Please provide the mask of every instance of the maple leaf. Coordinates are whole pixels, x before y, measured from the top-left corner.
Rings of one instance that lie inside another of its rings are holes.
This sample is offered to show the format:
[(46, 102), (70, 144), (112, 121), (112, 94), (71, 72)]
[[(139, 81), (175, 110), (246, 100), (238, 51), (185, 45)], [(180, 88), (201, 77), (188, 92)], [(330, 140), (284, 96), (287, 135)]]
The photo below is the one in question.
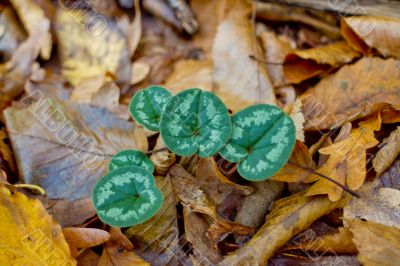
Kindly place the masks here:
[[(374, 136), (374, 131), (380, 130), (381, 120), (380, 115), (378, 115), (360, 123), (358, 128), (352, 130), (347, 136), (327, 147), (319, 149), (319, 153), (330, 156), (327, 160), (317, 171), (317, 173), (325, 175), (354, 190), (358, 189), (364, 182), (366, 175), (366, 166), (367, 150), (377, 145), (379, 142)], [(316, 174), (314, 174), (309, 177), (307, 181), (310, 182), (317, 180), (307, 193), (308, 196), (322, 194), (328, 194), (330, 200), (335, 201), (339, 200), (342, 195), (343, 189), (330, 181), (323, 178)]]

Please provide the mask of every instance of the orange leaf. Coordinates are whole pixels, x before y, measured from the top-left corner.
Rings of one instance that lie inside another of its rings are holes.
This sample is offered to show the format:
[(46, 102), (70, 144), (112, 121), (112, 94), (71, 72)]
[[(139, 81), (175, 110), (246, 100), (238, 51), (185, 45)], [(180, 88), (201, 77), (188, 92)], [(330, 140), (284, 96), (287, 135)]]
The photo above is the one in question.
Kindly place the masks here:
[(68, 244), (77, 248), (87, 248), (96, 246), (104, 243), (109, 240), (110, 236), (109, 233), (103, 230), (94, 228), (74, 228), (64, 228), (63, 233)]
[[(318, 150), (322, 154), (329, 155), (329, 157), (325, 163), (316, 171), (319, 173), (330, 177), (354, 190), (360, 188), (364, 181), (366, 176), (366, 150), (377, 145), (379, 142), (374, 136), (374, 131), (378, 131), (380, 129), (381, 121), (380, 115), (360, 123), (358, 128), (352, 130), (349, 135), (343, 138), (329, 146)], [(315, 174), (310, 177), (319, 180), (311, 187), (307, 193), (308, 196), (322, 194), (328, 194), (330, 200), (335, 201), (339, 200), (341, 198), (343, 190), (338, 186), (329, 181)]]
[(375, 49), (384, 56), (391, 56), (400, 58), (400, 19), (396, 18), (364, 16), (354, 16), (341, 19), (341, 32), (343, 36), (347, 41), (351, 47), (361, 52), (366, 55), (371, 55)]
[(299, 83), (304, 80), (314, 77), (327, 72), (344, 64), (349, 63), (356, 58), (360, 56), (360, 54), (352, 49), (345, 41), (341, 41), (335, 43), (305, 50), (298, 50), (290, 53), (286, 56), (283, 69), (286, 77), (293, 83)]

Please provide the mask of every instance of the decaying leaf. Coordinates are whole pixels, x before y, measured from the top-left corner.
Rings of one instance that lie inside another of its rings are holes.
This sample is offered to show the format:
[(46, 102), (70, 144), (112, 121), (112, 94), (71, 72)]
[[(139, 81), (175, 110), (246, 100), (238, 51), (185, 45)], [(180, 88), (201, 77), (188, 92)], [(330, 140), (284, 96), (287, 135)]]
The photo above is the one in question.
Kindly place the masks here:
[(94, 228), (80, 228), (68, 227), (62, 229), (65, 238), (70, 247), (79, 248), (87, 248), (96, 246), (104, 243), (108, 241), (111, 235), (106, 231), (100, 229)]
[(373, 16), (351, 16), (342, 18), (341, 23), (341, 32), (344, 38), (346, 39), (350, 46), (366, 55), (370, 55), (373, 53), (373, 49), (377, 50), (379, 53), (386, 57), (391, 56), (400, 58), (400, 19), (396, 18)]
[[(329, 157), (326, 162), (320, 167), (316, 171), (321, 174), (328, 176), (353, 190), (359, 189), (364, 182), (366, 175), (366, 171), (367, 149), (374, 147), (380, 142), (374, 137), (374, 131), (379, 131), (381, 124), (381, 120), (379, 115), (378, 115), (360, 123), (358, 128), (352, 129), (348, 135), (342, 139), (339, 139), (331, 145), (320, 149), (319, 153), (330, 156)], [(343, 190), (335, 184), (313, 173), (308, 180), (310, 182), (317, 180), (319, 180), (308, 190), (307, 195), (328, 194), (330, 200), (335, 201), (339, 200), (342, 195)]]
[(148, 75), (150, 71), (150, 65), (142, 62), (134, 62), (132, 65), (132, 71), (130, 84), (133, 85), (134, 85), (144, 80)]
[(348, 228), (340, 227), (336, 232), (318, 237), (311, 241), (306, 241), (298, 245), (290, 246), (285, 248), (285, 250), (294, 250), (299, 249), (308, 251), (319, 252), (323, 254), (329, 253), (332, 254), (357, 254), (358, 251), (352, 240), (352, 234)]
[(63, 75), (72, 85), (77, 85), (82, 79), (105, 74), (109, 71), (118, 77), (117, 82), (124, 83), (129, 83), (131, 78), (131, 67), (130, 58), (128, 52), (128, 42), (126, 37), (118, 27), (115, 21), (107, 20), (101, 16), (96, 19), (93, 19), (94, 14), (89, 11), (83, 12), (78, 9), (69, 9), (59, 8), (57, 13), (56, 30), (59, 45), (58, 50), (60, 54)]
[(347, 220), (346, 223), (348, 224), (349, 228), (353, 235), (353, 240), (359, 252), (358, 257), (359, 261), (365, 266), (392, 265), (396, 265), (399, 260), (400, 262), (400, 229), (395, 227), (386, 226), (381, 224), (369, 221), (353, 220)]
[(336, 73), (322, 80), (313, 88), (307, 90), (301, 97), (303, 104), (303, 112), (306, 119), (305, 130), (316, 130), (327, 129), (336, 124), (345, 120), (354, 115), (359, 114), (360, 118), (369, 114), (369, 110), (368, 105), (381, 103), (400, 104), (400, 65), (399, 61), (392, 59), (383, 59), (374, 57), (372, 58), (364, 58), (352, 65), (348, 65), (343, 67)]
[(46, 16), (44, 11), (35, 1), (31, 0), (11, 0), (11, 2), (29, 35), (35, 34), (36, 29), (34, 28), (39, 26), (37, 22), (40, 21), (40, 23), (47, 23), (47, 34), (44, 38), (44, 42), (40, 52), (42, 58), (46, 60), (50, 58), (52, 47), (52, 37), (50, 33), (50, 20)]
[(75, 261), (71, 256), (68, 245), (64, 238), (60, 225), (51, 218), (38, 200), (29, 199), (21, 193), (16, 191), (12, 191), (0, 184), (0, 211), (1, 215), (0, 224), (0, 265), (33, 265), (32, 262), (36, 265), (75, 265)]
[(296, 128), (296, 140), (299, 140), (303, 142), (305, 141), (304, 129), (304, 125), (305, 121), (304, 115), (302, 112), (302, 104), (301, 100), (297, 98), (294, 102), (291, 109), (290, 114), (289, 114), (293, 121)]
[(126, 230), (124, 234), (135, 243), (135, 253), (139, 255), (154, 266), (176, 265), (180, 259), (178, 255), (179, 249), (178, 239), (179, 235), (177, 220), (177, 215), (175, 205), (175, 199), (173, 193), (170, 179), (167, 177), (156, 176), (156, 182), (157, 186), (162, 192), (164, 197), (164, 201), (160, 211), (153, 217), (149, 220), (141, 224), (136, 225)]
[(241, 1), (231, 0), (229, 4), (230, 9), (225, 19), (219, 24), (214, 43), (212, 52), (212, 56), (214, 64), (214, 80), (218, 87), (215, 91), (217, 95), (221, 97), (229, 108), (235, 111), (254, 103), (264, 103), (275, 104), (275, 96), (273, 92), (273, 87), (270, 81), (266, 70), (263, 64), (250, 58), (250, 55), (260, 59), (263, 58), (261, 49), (253, 32), (252, 24), (250, 20), (251, 6), (249, 1)]
[(164, 86), (169, 89), (174, 93), (177, 93), (183, 90), (190, 88), (200, 88), (205, 91), (211, 91), (213, 87), (213, 78), (212, 73), (213, 69), (212, 60), (199, 60), (187, 59), (178, 61), (174, 66), (174, 70), (164, 83)]
[(6, 61), (10, 60), (12, 56), (18, 47), (21, 42), (26, 38), (26, 34), (22, 26), (19, 22), (17, 17), (13, 11), (11, 7), (6, 7), (1, 10), (0, 17), (0, 28), (1, 32), (0, 45), (0, 49), (2, 56), (2, 61)]
[(98, 178), (107, 172), (108, 159), (117, 151), (129, 148), (135, 148), (143, 151), (147, 150), (147, 141), (145, 135), (141, 129), (126, 121), (115, 117), (109, 111), (85, 104), (67, 104), (63, 102), (42, 97), (28, 106), (15, 106), (7, 109), (4, 114), (13, 149), (16, 156), (19, 171), (25, 182), (39, 185), (44, 188), (51, 199), (79, 199), (91, 196), (93, 187)]
[(378, 176), (380, 176), (384, 171), (390, 167), (390, 166), (395, 160), (400, 153), (400, 127), (397, 127), (397, 129), (391, 132), (390, 136), (382, 141), (382, 142), (379, 146), (383, 147), (377, 152), (377, 153), (372, 162), (375, 170), (376, 171)]
[(349, 198), (343, 197), (340, 201), (332, 202), (327, 198), (318, 196), (314, 197), (308, 197), (304, 195), (304, 191), (282, 199), (276, 202), (271, 212), (266, 218), (266, 222), (248, 242), (241, 248), (234, 252), (227, 255), (219, 265), (223, 266), (248, 265), (265, 265), (278, 249), (294, 236), (310, 226), (315, 221), (322, 216), (338, 208), (344, 207)]
[(349, 63), (361, 55), (352, 49), (344, 40), (336, 43), (305, 50), (299, 50), (288, 53), (285, 59), (283, 69), (286, 78), (293, 83), (298, 83), (312, 77), (317, 76), (339, 67), (344, 64)]
[(121, 233), (119, 229), (112, 228), (110, 231), (110, 239), (104, 246), (103, 252), (99, 262), (97, 266), (116, 266), (114, 265), (123, 266), (133, 266), (131, 265), (140, 266), (150, 266), (150, 264), (145, 261), (137, 255), (132, 251), (133, 247), (132, 243)]
[(204, 214), (210, 217), (214, 222), (215, 226), (211, 228), (210, 236), (214, 242), (218, 242), (229, 234), (249, 235), (253, 233), (253, 229), (249, 227), (241, 225), (241, 224), (229, 221), (217, 214), (216, 207), (207, 197), (205, 193), (198, 186), (195, 178), (188, 173), (180, 166), (175, 164), (175, 165), (171, 167), (169, 172), (175, 193), (181, 203), (192, 211)]
[(380, 178), (380, 186), (382, 187), (386, 187), (393, 188), (399, 190), (400, 190), (400, 170), (399, 172), (400, 166), (400, 159), (397, 159), (392, 165), (392, 166), (383, 173)]
[[(166, 151), (162, 151), (154, 152), (150, 157), (151, 160), (154, 164), (156, 173), (160, 175), (165, 175), (168, 171), (170, 167), (170, 166), (174, 164), (176, 160), (176, 155), (168, 150), (164, 150)], [(166, 148), (166, 147), (161, 137), (158, 137), (154, 149), (159, 149)]]

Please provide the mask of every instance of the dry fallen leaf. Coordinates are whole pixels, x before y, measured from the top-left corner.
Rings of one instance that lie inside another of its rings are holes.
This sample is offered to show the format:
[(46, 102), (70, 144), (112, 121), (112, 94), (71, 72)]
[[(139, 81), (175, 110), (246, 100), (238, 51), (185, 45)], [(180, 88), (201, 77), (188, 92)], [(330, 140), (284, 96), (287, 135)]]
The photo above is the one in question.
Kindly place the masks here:
[(373, 16), (353, 16), (341, 18), (341, 32), (344, 38), (346, 39), (350, 46), (366, 55), (370, 55), (373, 53), (373, 49), (377, 50), (379, 53), (386, 57), (391, 56), (400, 58), (400, 19), (396, 18)]
[(356, 58), (360, 56), (360, 54), (352, 49), (345, 41), (341, 41), (335, 43), (305, 50), (299, 50), (293, 51), (287, 54), (284, 62), (283, 69), (286, 78), (293, 83), (299, 83), (305, 80), (322, 74), (332, 70), (352, 61)]
[(390, 166), (395, 160), (400, 153), (400, 127), (397, 127), (397, 129), (391, 132), (390, 136), (382, 141), (380, 145), (378, 145), (383, 147), (377, 152), (377, 153), (372, 161), (374, 168), (377, 173), (379, 177), (384, 171), (390, 167)]
[(397, 265), (400, 260), (400, 229), (395, 227), (386, 226), (381, 224), (369, 221), (353, 220), (346, 220), (350, 230), (353, 235), (353, 240), (359, 251), (358, 258), (361, 263), (366, 266), (375, 266), (382, 265), (393, 266)]
[[(170, 167), (175, 163), (176, 159), (176, 155), (168, 150), (164, 150), (166, 151), (160, 151), (152, 153), (150, 156), (151, 161), (154, 163), (155, 169), (155, 173), (160, 175), (164, 175), (168, 172)], [(159, 136), (157, 139), (156, 144), (153, 150), (156, 149), (161, 149), (166, 148), (166, 146), (162, 138)]]
[(266, 265), (268, 259), (272, 257), (276, 251), (294, 236), (309, 227), (315, 221), (322, 216), (338, 208), (344, 207), (349, 198), (343, 197), (340, 201), (332, 202), (327, 197), (306, 197), (303, 192), (288, 197), (284, 198), (277, 201), (270, 213), (266, 218), (266, 222), (248, 242), (241, 248), (234, 252), (227, 255), (219, 265), (222, 266), (248, 265)]
[(400, 170), (399, 172), (400, 166), (400, 159), (397, 159), (392, 165), (392, 166), (383, 173), (380, 177), (380, 186), (382, 187), (386, 187), (393, 188), (399, 190), (400, 190)]
[(360, 114), (360, 118), (369, 114), (368, 109), (364, 108), (369, 105), (380, 103), (400, 104), (400, 62), (393, 59), (383, 59), (382, 58), (364, 58), (352, 65), (348, 65), (343, 67), (336, 73), (322, 80), (313, 88), (307, 90), (301, 97), (303, 105), (303, 112), (306, 119), (305, 130), (318, 130), (327, 129), (355, 115)]
[(188, 59), (179, 61), (174, 65), (174, 69), (163, 85), (174, 93), (177, 93), (183, 90), (190, 88), (200, 88), (206, 91), (211, 91), (213, 86), (212, 65), (212, 60), (201, 60), (203, 61)]
[(273, 88), (264, 65), (256, 60), (251, 59), (249, 55), (259, 59), (263, 58), (261, 49), (253, 32), (253, 26), (250, 20), (251, 6), (248, 0), (244, 1), (230, 0), (229, 5), (230, 9), (225, 19), (219, 24), (212, 51), (212, 55), (214, 66), (213, 76), (217, 86), (215, 93), (222, 98), (227, 107), (234, 111), (238, 111), (242, 108), (254, 103), (264, 103), (275, 104), (275, 96), (273, 92)]
[(173, 193), (170, 179), (167, 177), (156, 176), (156, 182), (157, 186), (163, 193), (164, 201), (160, 211), (153, 217), (142, 224), (131, 227), (123, 233), (135, 243), (135, 253), (139, 255), (154, 266), (173, 265), (177, 265), (181, 257), (177, 256), (179, 247), (179, 233), (177, 221), (177, 215), (175, 205), (175, 199)]
[(46, 16), (44, 11), (35, 1), (31, 0), (11, 0), (11, 2), (29, 35), (35, 34), (36, 29), (34, 28), (39, 27), (38, 22), (47, 24), (47, 34), (44, 38), (43, 46), (41, 48), (40, 56), (47, 61), (50, 57), (52, 48), (52, 37), (50, 33), (50, 20)]
[(337, 231), (333, 233), (320, 236), (313, 240), (303, 242), (298, 245), (295, 245), (287, 247), (283, 250), (294, 250), (298, 249), (303, 250), (316, 252), (320, 252), (323, 254), (329, 253), (337, 255), (338, 254), (357, 254), (358, 251), (352, 240), (352, 235), (348, 228), (340, 227)]
[(316, 165), (312, 158), (310, 152), (305, 144), (297, 140), (294, 149), (289, 160), (283, 168), (276, 174), (272, 178), (272, 180), (284, 182), (294, 182), (305, 181), (312, 173), (316, 169)]
[[(360, 123), (358, 128), (352, 129), (349, 135), (343, 138), (338, 140), (330, 146), (319, 149), (319, 154), (329, 155), (327, 161), (315, 171), (331, 178), (353, 190), (359, 189), (364, 182), (366, 175), (366, 171), (367, 149), (374, 147), (380, 142), (374, 136), (374, 131), (379, 131), (381, 124), (381, 120), (379, 115)], [(306, 195), (328, 194), (330, 200), (336, 201), (341, 198), (343, 191), (340, 187), (330, 181), (315, 174), (309, 176), (308, 183), (317, 180), (308, 191)]]
[(131, 77), (131, 67), (130, 58), (128, 52), (128, 39), (118, 27), (115, 21), (102, 19), (92, 19), (93, 14), (89, 12), (82, 12), (77, 9), (67, 9), (59, 8), (57, 13), (56, 30), (59, 45), (58, 50), (62, 66), (62, 72), (65, 78), (73, 85), (77, 85), (82, 79), (105, 74), (109, 71), (118, 77), (117, 82), (129, 84)]
[(302, 104), (301, 100), (297, 98), (294, 102), (291, 109), (290, 114), (289, 114), (293, 121), (295, 125), (296, 129), (296, 139), (301, 141), (304, 142), (305, 140), (304, 130), (304, 126), (305, 120), (304, 115), (302, 112)]
[[(5, 110), (4, 115), (20, 174), (24, 181), (44, 187), (50, 199), (67, 199), (72, 200), (85, 198), (91, 196), (93, 187), (98, 178), (107, 173), (107, 164), (110, 157), (118, 151), (129, 148), (135, 148), (143, 151), (147, 150), (147, 140), (143, 130), (124, 120), (116, 118), (113, 114), (106, 110), (85, 104), (73, 104), (42, 97), (30, 105), (21, 107), (15, 106)], [(24, 102), (32, 98), (24, 98)]]
[(82, 228), (72, 227), (62, 228), (62, 230), (65, 238), (68, 244), (73, 247), (78, 248), (88, 248), (96, 246), (104, 243), (108, 241), (111, 235), (106, 231), (100, 229), (94, 228)]
[(1, 10), (0, 17), (0, 28), (1, 32), (0, 45), (0, 50), (2, 54), (2, 61), (6, 61), (10, 60), (15, 51), (22, 42), (26, 38), (26, 34), (22, 26), (19, 22), (17, 17), (13, 11), (11, 7), (6, 7)]
[(75, 261), (71, 256), (68, 245), (64, 238), (60, 225), (53, 220), (38, 200), (29, 199), (21, 193), (16, 191), (11, 191), (3, 185), (0, 185), (0, 212), (1, 216), (0, 223), (0, 265), (75, 265)]

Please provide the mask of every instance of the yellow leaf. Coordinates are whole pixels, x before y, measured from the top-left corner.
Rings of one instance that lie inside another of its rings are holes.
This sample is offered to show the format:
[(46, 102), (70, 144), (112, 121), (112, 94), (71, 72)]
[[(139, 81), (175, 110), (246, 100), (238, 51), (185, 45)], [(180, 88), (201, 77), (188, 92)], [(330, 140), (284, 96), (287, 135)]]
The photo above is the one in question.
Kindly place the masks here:
[(99, 15), (95, 16), (87, 10), (71, 9), (59, 8), (57, 13), (56, 30), (58, 41), (58, 51), (60, 55), (63, 76), (72, 84), (77, 85), (82, 79), (105, 74), (109, 71), (118, 77), (118, 82), (125, 83), (129, 83), (131, 76), (131, 66), (128, 45), (128, 39), (121, 29), (118, 28), (118, 24)]
[(381, 103), (388, 103), (393, 105), (400, 104), (400, 60), (375, 58), (363, 58), (354, 64), (344, 66), (334, 74), (322, 80), (313, 88), (308, 89), (305, 93), (300, 96), (303, 104), (303, 112), (306, 119), (305, 130), (320, 130), (329, 128), (356, 115), (361, 118), (378, 111), (368, 107)]
[(359, 251), (358, 258), (361, 263), (366, 266), (396, 266), (400, 260), (400, 229), (395, 227), (386, 226), (381, 224), (369, 221), (353, 220), (346, 220), (350, 230), (353, 234), (353, 240)]
[(375, 170), (376, 171), (378, 176), (380, 176), (384, 171), (390, 167), (390, 166), (395, 160), (400, 153), (400, 127), (397, 127), (397, 129), (391, 132), (390, 136), (388, 138), (384, 139), (380, 145), (382, 147), (377, 153), (372, 162)]
[[(354, 190), (359, 188), (364, 182), (366, 175), (366, 150), (377, 145), (379, 142), (374, 136), (374, 131), (380, 130), (381, 120), (379, 115), (360, 123), (358, 128), (352, 130), (349, 135), (327, 147), (321, 148), (319, 152), (325, 155), (329, 155), (329, 157), (325, 163), (317, 170), (318, 173), (323, 174)], [(327, 194), (332, 201), (336, 201), (340, 199), (343, 191), (339, 186), (313, 173), (309, 181), (319, 180), (308, 190), (307, 195)]]
[(341, 23), (341, 32), (344, 38), (346, 39), (350, 46), (366, 55), (371, 55), (375, 49), (384, 56), (391, 56), (400, 58), (400, 19), (396, 18), (373, 16), (353, 16), (342, 18)]
[(322, 74), (339, 67), (344, 64), (349, 63), (356, 58), (360, 56), (360, 54), (352, 49), (346, 42), (342, 41), (306, 50), (299, 50), (288, 53), (285, 59), (283, 69), (285, 75), (287, 79), (294, 83), (299, 83), (305, 80)]
[(301, 192), (280, 200), (276, 202), (270, 214), (266, 218), (266, 222), (248, 242), (243, 247), (228, 255), (224, 259), (219, 265), (222, 266), (261, 265), (266, 265), (268, 259), (272, 257), (276, 251), (295, 235), (306, 229), (315, 221), (322, 216), (338, 208), (344, 207), (349, 198), (343, 197), (341, 201), (333, 202), (324, 197), (307, 197)]
[(29, 265), (75, 265), (75, 261), (71, 257), (70, 251), (67, 243), (64, 238), (60, 225), (53, 220), (38, 200), (30, 199), (21, 193), (16, 191), (12, 192), (0, 184), (0, 265), (18, 265), (22, 266)]

